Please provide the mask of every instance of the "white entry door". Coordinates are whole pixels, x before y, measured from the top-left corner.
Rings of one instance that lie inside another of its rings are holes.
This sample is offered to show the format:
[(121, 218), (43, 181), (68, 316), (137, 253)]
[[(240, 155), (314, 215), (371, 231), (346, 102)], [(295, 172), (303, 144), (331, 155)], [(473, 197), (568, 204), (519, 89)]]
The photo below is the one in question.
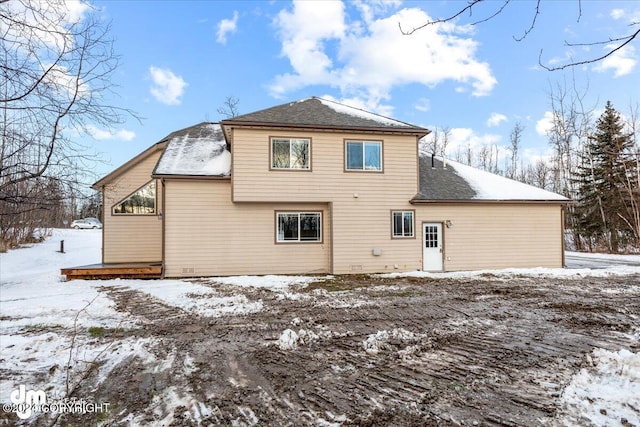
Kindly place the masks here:
[(423, 271), (443, 271), (442, 230), (442, 223), (424, 223), (422, 228), (423, 242)]

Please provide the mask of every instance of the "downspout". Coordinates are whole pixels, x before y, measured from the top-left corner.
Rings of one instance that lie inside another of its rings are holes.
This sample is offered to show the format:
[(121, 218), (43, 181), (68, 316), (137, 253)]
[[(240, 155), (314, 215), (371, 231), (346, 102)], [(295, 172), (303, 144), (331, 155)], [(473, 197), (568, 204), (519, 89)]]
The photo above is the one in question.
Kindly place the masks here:
[(561, 239), (562, 259), (561, 257), (562, 268), (566, 268), (565, 249), (566, 251), (565, 242), (565, 212), (566, 206), (562, 204), (561, 209)]
[(104, 184), (101, 188), (102, 204), (102, 223), (103, 221), (102, 235), (101, 260), (101, 264), (104, 264), (105, 244), (105, 235), (106, 215), (105, 192), (105, 188)]
[(161, 215), (159, 219), (162, 221), (161, 226), (162, 230), (161, 237), (161, 241), (162, 249), (161, 247), (162, 260), (161, 264), (162, 268), (161, 278), (165, 279), (165, 273), (166, 269), (165, 260), (166, 259), (165, 252), (165, 228), (166, 220), (165, 222), (166, 214), (166, 209), (165, 211), (166, 202), (165, 179), (163, 178), (161, 179), (162, 199), (162, 208)]

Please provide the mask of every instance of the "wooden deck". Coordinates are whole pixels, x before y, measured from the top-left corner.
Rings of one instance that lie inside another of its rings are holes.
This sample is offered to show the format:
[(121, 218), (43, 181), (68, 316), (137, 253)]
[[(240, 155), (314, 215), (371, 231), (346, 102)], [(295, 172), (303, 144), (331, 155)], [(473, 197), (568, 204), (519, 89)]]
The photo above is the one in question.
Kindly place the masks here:
[(162, 277), (162, 264), (158, 262), (156, 263), (130, 263), (96, 264), (66, 268), (61, 268), (61, 274), (66, 276), (67, 281), (76, 279), (93, 280), (122, 278), (125, 279), (157, 279)]

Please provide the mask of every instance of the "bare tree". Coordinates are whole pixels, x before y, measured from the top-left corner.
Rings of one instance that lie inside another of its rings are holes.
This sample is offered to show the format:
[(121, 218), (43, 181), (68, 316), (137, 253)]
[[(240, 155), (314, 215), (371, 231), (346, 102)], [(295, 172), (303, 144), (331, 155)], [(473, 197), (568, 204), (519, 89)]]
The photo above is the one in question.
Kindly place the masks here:
[(421, 142), (422, 148), (426, 153), (437, 155), (439, 151), (440, 143), (440, 135), (439, 128), (436, 126), (429, 135), (428, 139), (423, 139)]
[(515, 124), (510, 134), (510, 142), (511, 160), (509, 169), (507, 173), (511, 179), (516, 179), (518, 170), (518, 156), (519, 148), (521, 144), (522, 135), (524, 130), (524, 126), (518, 121)]
[(227, 119), (235, 117), (239, 115), (239, 111), (238, 107), (239, 103), (239, 99), (231, 95), (227, 96), (221, 107), (217, 108), (217, 112), (222, 115)]
[(90, 173), (92, 162), (95, 158), (86, 148), (77, 142), (80, 136), (87, 133), (88, 126), (109, 128), (121, 122), (130, 111), (107, 103), (104, 97), (114, 89), (110, 79), (120, 60), (113, 52), (109, 26), (95, 15), (96, 11), (84, 3), (80, 4), (85, 9), (78, 13), (77, 9), (71, 10), (65, 0), (0, 0), (0, 121), (2, 125), (0, 146), (0, 228), (4, 228), (9, 218), (27, 210), (46, 208), (47, 199), (42, 199), (42, 187), (55, 180), (62, 195), (67, 187), (79, 188), (83, 176)]
[(441, 149), (441, 155), (444, 159), (447, 155), (447, 151), (451, 136), (451, 131), (450, 127), (447, 126), (442, 128)]
[[(400, 31), (406, 35), (410, 35), (424, 28), (435, 25), (454, 21), (466, 17), (470, 20), (468, 24), (473, 26), (483, 24), (496, 18), (508, 7), (516, 3), (522, 3), (509, 0), (495, 1), (469, 0), (465, 2), (452, 2), (451, 4), (456, 5), (453, 12), (447, 17), (432, 20), (410, 29), (402, 29), (402, 23), (399, 23)], [(628, 33), (608, 37), (604, 40), (589, 41), (582, 43), (571, 43), (564, 40), (564, 45), (568, 47), (580, 47), (582, 51), (590, 51), (586, 48), (593, 46), (604, 46), (609, 49), (605, 54), (592, 56), (582, 60), (572, 60), (559, 66), (550, 66), (543, 63), (543, 49), (540, 50), (538, 61), (540, 66), (550, 71), (562, 70), (566, 68), (598, 62), (610, 56), (636, 40), (640, 33), (640, 22), (631, 22)], [(538, 0), (526, 3), (531, 6), (529, 22), (525, 27), (522, 34), (512, 37), (518, 42), (523, 40), (535, 29), (542, 12), (542, 3), (552, 8), (559, 2)], [(576, 6), (576, 19), (579, 23), (583, 15), (582, 0), (575, 0)], [(479, 10), (482, 14), (476, 18), (472, 13)]]
[(631, 148), (623, 153), (623, 161), (621, 162), (624, 169), (624, 173), (622, 177), (621, 188), (622, 196), (625, 202), (626, 215), (617, 214), (627, 225), (634, 235), (636, 242), (636, 246), (640, 245), (640, 146), (638, 142), (638, 136), (640, 132), (640, 107), (638, 104), (634, 105), (630, 105), (628, 113), (625, 119), (625, 125), (632, 143)]

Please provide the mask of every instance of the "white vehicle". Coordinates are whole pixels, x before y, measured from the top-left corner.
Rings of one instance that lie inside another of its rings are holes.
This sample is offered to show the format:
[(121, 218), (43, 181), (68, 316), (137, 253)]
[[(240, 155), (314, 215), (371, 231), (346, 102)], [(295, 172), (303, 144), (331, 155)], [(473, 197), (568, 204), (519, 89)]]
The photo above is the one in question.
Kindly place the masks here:
[(98, 219), (94, 218), (87, 218), (83, 219), (74, 220), (71, 224), (71, 228), (78, 229), (102, 229), (102, 224)]

